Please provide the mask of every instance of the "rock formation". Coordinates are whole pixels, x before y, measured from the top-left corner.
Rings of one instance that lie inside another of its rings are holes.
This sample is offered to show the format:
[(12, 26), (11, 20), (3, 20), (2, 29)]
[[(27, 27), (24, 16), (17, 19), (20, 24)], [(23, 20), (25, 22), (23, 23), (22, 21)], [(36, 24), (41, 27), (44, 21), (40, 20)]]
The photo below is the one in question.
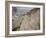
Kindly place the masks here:
[(40, 8), (35, 8), (31, 10), (28, 12), (28, 13), (21, 16), (18, 17), (20, 18), (16, 18), (15, 16), (13, 24), (14, 25), (13, 28), (14, 26), (13, 31), (20, 30), (18, 31), (22, 31), (25, 30), (23, 31), (28, 30), (39, 30), (40, 28)]

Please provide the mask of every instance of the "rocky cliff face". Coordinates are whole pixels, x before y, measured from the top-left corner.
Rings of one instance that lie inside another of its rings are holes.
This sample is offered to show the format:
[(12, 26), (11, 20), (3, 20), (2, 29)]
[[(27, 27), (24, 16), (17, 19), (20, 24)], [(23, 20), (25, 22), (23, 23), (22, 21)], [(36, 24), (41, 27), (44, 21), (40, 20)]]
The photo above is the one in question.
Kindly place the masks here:
[[(40, 29), (40, 9), (37, 9), (36, 11), (32, 11), (31, 15), (26, 15), (24, 16), (24, 19), (20, 27), (20, 30), (39, 30)], [(35, 10), (35, 9), (34, 9)]]
[(40, 28), (40, 9), (36, 8), (34, 9), (32, 9), (29, 13), (29, 15), (27, 12), (27, 14), (23, 16), (15, 17), (14, 18), (13, 26), (11, 27), (13, 27), (13, 31), (20, 30), (20, 31), (27, 30), (39, 30)]

